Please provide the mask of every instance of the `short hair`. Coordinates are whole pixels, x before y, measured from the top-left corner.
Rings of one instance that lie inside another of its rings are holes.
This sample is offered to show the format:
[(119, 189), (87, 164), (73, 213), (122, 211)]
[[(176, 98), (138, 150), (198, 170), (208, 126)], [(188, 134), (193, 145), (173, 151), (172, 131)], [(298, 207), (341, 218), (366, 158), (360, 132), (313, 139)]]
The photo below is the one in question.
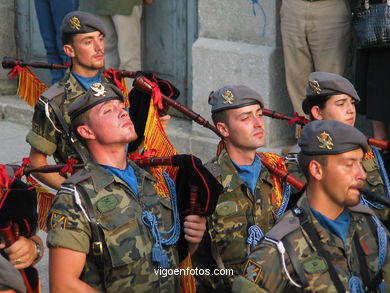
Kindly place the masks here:
[(313, 97), (307, 97), (303, 102), (302, 108), (305, 113), (308, 114), (311, 120), (316, 120), (313, 116), (311, 112), (311, 110), (314, 106), (318, 106), (320, 110), (323, 110), (325, 108), (326, 104), (326, 102), (332, 97), (328, 95), (329, 96)]
[(218, 122), (222, 122), (223, 123), (228, 124), (227, 113), (228, 110), (221, 110), (223, 111), (219, 111), (212, 114), (212, 118), (214, 125), (217, 125)]
[(309, 183), (310, 174), (309, 173), (309, 163), (314, 160), (321, 164), (322, 166), (326, 166), (328, 161), (328, 155), (308, 155), (301, 153), (299, 153), (298, 156), (298, 163), (300, 168)]
[(73, 39), (75, 35), (76, 34), (62, 34), (62, 37), (61, 35), (63, 45), (71, 45), (73, 43)]
[(86, 147), (87, 147), (86, 140), (81, 136), (80, 135), (77, 130), (78, 127), (84, 125), (89, 125), (90, 121), (89, 115), (89, 111), (86, 111), (75, 118), (71, 123), (71, 130), (75, 135), (78, 140)]

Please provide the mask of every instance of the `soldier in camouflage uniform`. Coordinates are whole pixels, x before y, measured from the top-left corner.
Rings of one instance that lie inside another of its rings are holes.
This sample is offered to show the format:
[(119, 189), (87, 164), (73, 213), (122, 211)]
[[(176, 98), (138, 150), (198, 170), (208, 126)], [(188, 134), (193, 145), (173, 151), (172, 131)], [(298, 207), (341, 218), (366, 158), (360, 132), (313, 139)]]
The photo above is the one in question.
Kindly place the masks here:
[(250, 254), (242, 272), (243, 276), (236, 278), (233, 287), (233, 292), (386, 292), (385, 286), (390, 286), (389, 232), (383, 226), (373, 211), (366, 206), (360, 204), (360, 190), (364, 185), (366, 175), (362, 166), (363, 156), (368, 147), (365, 136), (353, 127), (337, 121), (313, 121), (303, 129), (299, 144), (301, 151), (298, 157), (299, 163), (308, 179), (307, 193), (298, 201), (298, 205), (284, 215), (266, 235), (260, 245)]
[[(356, 115), (355, 105), (360, 99), (354, 87), (348, 80), (341, 76), (336, 74), (324, 72), (314, 72), (309, 75), (305, 99), (302, 105), (303, 111), (313, 120), (336, 120), (354, 127)], [(385, 186), (385, 182), (388, 181), (386, 171), (382, 170), (378, 160), (382, 160), (378, 151), (374, 154), (371, 146), (363, 159), (363, 166), (367, 174), (366, 187), (375, 193), (388, 196), (387, 193), (389, 192)], [(307, 182), (297, 163), (297, 155), (299, 152), (299, 147), (295, 146), (286, 157), (286, 165), (290, 173), (295, 177), (305, 182)], [(387, 220), (390, 212), (379, 205), (372, 206), (382, 220)]]
[[(233, 269), (235, 274), (239, 274), (242, 266), (245, 261), (249, 251), (255, 246), (262, 236), (261, 234), (267, 232), (273, 225), (277, 218), (278, 209), (275, 203), (275, 184), (269, 170), (261, 163), (260, 158), (264, 155), (256, 152), (257, 148), (263, 146), (265, 142), (264, 122), (262, 117), (263, 99), (257, 92), (245, 86), (226, 86), (210, 94), (209, 102), (212, 106), (212, 117), (214, 123), (224, 138), (225, 147), (222, 152), (205, 165), (224, 187), (224, 191), (219, 197), (215, 212), (208, 220), (208, 231), (202, 243), (203, 249), (199, 249), (193, 258), (195, 266), (207, 268), (224, 268)], [(233, 275), (227, 278), (219, 276), (213, 279), (207, 276), (199, 276), (200, 292), (230, 292)]]
[[(48, 233), (47, 242), (50, 252), (50, 284), (52, 292), (167, 292), (179, 292), (179, 275), (162, 276), (156, 272), (159, 266), (163, 268), (178, 268), (178, 253), (174, 241), (170, 243), (164, 242), (170, 235), (160, 235), (160, 231), (168, 231), (178, 220), (177, 211), (169, 199), (159, 197), (154, 188), (155, 178), (126, 158), (126, 145), (137, 137), (131, 120), (123, 104), (124, 98), (120, 90), (109, 84), (94, 84), (89, 91), (69, 107), (69, 112), (72, 122), (72, 128), (89, 150), (91, 160), (86, 164), (85, 168), (64, 182), (56, 197), (48, 218)], [(195, 215), (188, 215), (184, 222), (184, 232), (191, 252), (201, 240), (205, 229), (205, 219)], [(175, 227), (171, 235), (178, 235), (180, 228)]]
[[(64, 45), (64, 52), (73, 59), (71, 69), (68, 69), (63, 79), (53, 85), (45, 92), (41, 96), (35, 108), (32, 124), (32, 128), (28, 134), (26, 140), (31, 146), (30, 158), (32, 166), (37, 167), (47, 164), (47, 156), (53, 156), (57, 163), (65, 163), (68, 159), (73, 158), (81, 160), (74, 146), (69, 141), (67, 130), (63, 126), (54, 108), (58, 109), (59, 114), (63, 117), (63, 122), (66, 126), (70, 125), (70, 119), (68, 113), (68, 108), (70, 104), (81, 96), (94, 82), (106, 82), (105, 77), (100, 73), (104, 66), (104, 41), (105, 29), (100, 19), (95, 16), (85, 12), (77, 11), (73, 11), (65, 16), (61, 28), (61, 32)], [(58, 189), (65, 179), (57, 173), (44, 174), (36, 172), (35, 176), (41, 181), (51, 187)], [(80, 143), (75, 142), (80, 150), (87, 154)]]

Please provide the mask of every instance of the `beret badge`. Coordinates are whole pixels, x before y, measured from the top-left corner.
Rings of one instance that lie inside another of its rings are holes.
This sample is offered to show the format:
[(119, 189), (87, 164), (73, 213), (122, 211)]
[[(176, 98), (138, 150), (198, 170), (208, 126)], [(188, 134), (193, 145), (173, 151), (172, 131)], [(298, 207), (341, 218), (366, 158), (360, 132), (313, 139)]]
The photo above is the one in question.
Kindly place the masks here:
[(80, 30), (81, 28), (81, 26), (79, 18), (76, 16), (73, 17), (69, 20), (71, 25), (74, 30)]
[(320, 94), (322, 90), (321, 89), (319, 84), (318, 81), (314, 80), (312, 81), (310, 81), (309, 84), (311, 88), (315, 94)]
[(92, 85), (91, 88), (94, 92), (94, 96), (99, 97), (99, 96), (103, 96), (107, 93), (104, 86), (100, 83), (96, 83)]
[(222, 96), (224, 100), (224, 104), (228, 104), (232, 105), (234, 101), (234, 96), (232, 92), (230, 90), (226, 90), (222, 95)]
[(333, 142), (332, 137), (328, 133), (324, 131), (318, 136), (317, 137), (318, 141), (322, 144), (319, 145), (320, 148), (325, 149), (332, 150), (334, 145)]

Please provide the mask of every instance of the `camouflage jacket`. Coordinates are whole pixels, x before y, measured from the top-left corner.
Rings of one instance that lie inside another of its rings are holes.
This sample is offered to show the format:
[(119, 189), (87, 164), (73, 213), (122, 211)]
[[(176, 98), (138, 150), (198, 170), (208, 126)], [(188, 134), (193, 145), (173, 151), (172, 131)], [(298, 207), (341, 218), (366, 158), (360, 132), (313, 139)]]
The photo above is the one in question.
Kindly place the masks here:
[[(37, 150), (49, 156), (53, 155), (54, 158), (57, 163), (65, 163), (69, 158), (74, 158), (81, 162), (80, 158), (73, 146), (69, 144), (66, 134), (61, 125), (52, 108), (48, 104), (52, 99), (57, 104), (66, 122), (70, 127), (70, 118), (68, 114), (69, 105), (86, 92), (68, 69), (63, 79), (51, 86), (48, 90), (43, 93), (35, 107), (32, 122), (32, 127), (27, 135), (26, 140), (29, 144)], [(102, 74), (102, 83), (107, 81)], [(79, 143), (78, 143), (83, 150), (85, 148)]]
[[(365, 182), (365, 187), (373, 192), (378, 194), (385, 195), (385, 186), (380, 171), (380, 167), (376, 158), (375, 157), (368, 159), (364, 159), (362, 163), (367, 175), (367, 178)], [(297, 156), (299, 151), (299, 147), (297, 148), (294, 147), (292, 151), (286, 155), (285, 160), (286, 165), (288, 172), (298, 179), (304, 182), (308, 182), (300, 169), (297, 160)], [(384, 221), (390, 218), (390, 208), (378, 209), (371, 207), (373, 209), (380, 219)]]
[[(215, 212), (212, 216), (208, 218), (208, 226), (209, 238), (205, 236), (205, 239), (210, 239), (217, 251), (225, 267), (234, 270), (235, 274), (239, 274), (242, 266), (246, 259), (248, 252), (247, 240), (249, 227), (255, 224), (259, 226), (265, 234), (273, 225), (276, 220), (277, 209), (272, 205), (273, 181), (270, 173), (267, 168), (263, 165), (256, 188), (254, 196), (240, 177), (225, 149), (224, 149), (219, 156), (211, 160), (206, 166), (224, 187), (224, 191), (219, 197)], [(200, 258), (195, 260), (196, 265), (204, 265), (200, 259), (212, 259), (211, 255), (216, 253), (207, 248), (203, 250), (199, 248), (195, 256)], [(199, 256), (198, 252), (204, 252), (208, 255)], [(211, 244), (202, 243), (203, 246), (207, 247)]]
[[(337, 292), (335, 287), (330, 277), (326, 260), (318, 254), (309, 236), (299, 224), (299, 220), (290, 209), (267, 234), (263, 241), (250, 255), (247, 262), (243, 268), (242, 276), (237, 278), (233, 286), (233, 292), (263, 292), (260, 288), (269, 292)], [(322, 227), (311, 212), (305, 194), (298, 202), (298, 206), (305, 211), (309, 221), (318, 235), (323, 248), (329, 253), (334, 267), (345, 289), (349, 292), (348, 281), (353, 275), (361, 278), (356, 246), (353, 238), (356, 232), (369, 270), (369, 278), (373, 278), (378, 269), (378, 249), (377, 234), (371, 216), (375, 214), (368, 207), (361, 205), (349, 208), (350, 222), (345, 248), (342, 240)], [(284, 253), (286, 269), (294, 282), (301, 284), (299, 277), (292, 264), (292, 260), (296, 257), (296, 263), (301, 263), (301, 268), (308, 282), (308, 287), (303, 289), (293, 285), (282, 265), (282, 257), (275, 243), (266, 238), (280, 240), (284, 243), (288, 242), (292, 248)], [(389, 286), (390, 282), (390, 264), (389, 241), (388, 243), (388, 252), (382, 269), (384, 282)], [(385, 230), (388, 238), (388, 231)]]
[[(129, 160), (128, 162), (134, 169), (138, 184), (138, 195), (134, 194), (129, 186), (122, 180), (96, 164), (89, 162), (85, 168), (77, 173), (63, 184), (56, 197), (47, 220), (48, 232), (47, 243), (48, 247), (62, 247), (88, 254), (85, 265), (80, 279), (98, 290), (103, 291), (103, 289), (91, 250), (91, 233), (90, 224), (76, 202), (73, 190), (74, 186), (81, 186), (85, 189), (93, 204), (96, 217), (105, 239), (104, 248), (105, 266), (107, 271), (105, 284), (108, 292), (163, 292), (170, 293), (179, 291), (179, 276), (163, 276), (156, 274), (157, 266), (151, 259), (153, 240), (151, 232), (143, 223), (141, 217), (144, 210), (151, 212), (157, 217), (159, 231), (167, 231), (172, 225), (172, 210), (170, 199), (158, 197), (153, 185), (155, 178)], [(164, 247), (168, 255), (170, 268), (178, 268), (178, 255), (176, 246)]]

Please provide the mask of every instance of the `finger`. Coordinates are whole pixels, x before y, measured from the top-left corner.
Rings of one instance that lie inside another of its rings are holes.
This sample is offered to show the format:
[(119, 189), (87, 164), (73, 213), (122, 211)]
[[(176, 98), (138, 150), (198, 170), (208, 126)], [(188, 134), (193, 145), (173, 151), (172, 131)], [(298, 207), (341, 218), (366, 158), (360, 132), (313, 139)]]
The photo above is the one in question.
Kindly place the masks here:
[(193, 237), (203, 237), (204, 232), (200, 230), (196, 230), (192, 229), (184, 228), (184, 232), (186, 236), (187, 235)]
[(201, 242), (202, 238), (190, 236), (188, 235), (184, 235), (185, 240), (190, 243), (197, 244)]

